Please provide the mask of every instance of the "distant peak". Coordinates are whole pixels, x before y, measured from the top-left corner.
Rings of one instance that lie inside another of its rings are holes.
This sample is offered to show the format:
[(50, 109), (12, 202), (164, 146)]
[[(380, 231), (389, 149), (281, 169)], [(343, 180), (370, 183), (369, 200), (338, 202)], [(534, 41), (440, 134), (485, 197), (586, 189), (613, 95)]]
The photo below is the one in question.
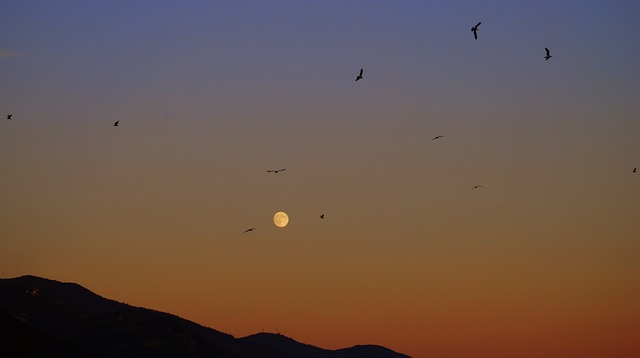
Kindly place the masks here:
[(20, 276), (11, 278), (2, 278), (2, 280), (16, 281), (19, 282), (44, 282), (59, 283), (61, 282), (57, 281), (32, 275), (22, 275), (24, 276)]

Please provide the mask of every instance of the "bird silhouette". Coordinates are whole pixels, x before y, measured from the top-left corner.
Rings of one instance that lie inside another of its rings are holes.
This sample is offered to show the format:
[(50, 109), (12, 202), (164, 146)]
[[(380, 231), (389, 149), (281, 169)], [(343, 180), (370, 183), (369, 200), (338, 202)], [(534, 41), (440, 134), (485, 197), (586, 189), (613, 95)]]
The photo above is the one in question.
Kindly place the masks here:
[(478, 22), (475, 26), (471, 28), (472, 33), (473, 31), (474, 37), (477, 41), (478, 36), (477, 35), (478, 28), (481, 23), (482, 22)]
[(115, 127), (119, 126), (119, 121), (117, 121), (112, 125), (115, 126), (117, 126)]
[(359, 81), (359, 80), (363, 79), (363, 70), (361, 67), (359, 74), (356, 78), (355, 81)]
[(472, 193), (474, 189), (480, 188), (484, 188), (484, 186), (480, 185), (476, 185), (472, 187), (471, 191)]
[(249, 228), (244, 231), (243, 233), (251, 232), (252, 231), (256, 229), (254, 226), (253, 228)]
[(320, 214), (319, 217), (322, 219), (324, 219), (325, 215), (324, 214)]
[(637, 168), (636, 166), (633, 170), (633, 173), (637, 173)]
[(436, 140), (445, 136), (441, 135), (437, 135), (439, 136), (436, 136), (431, 139), (431, 141)]
[(277, 173), (281, 171), (285, 171), (287, 169), (285, 168), (281, 169), (275, 170), (267, 170), (268, 173)]
[(8, 120), (11, 120), (12, 119), (12, 115), (14, 114), (8, 114), (7, 117)]
[(550, 53), (549, 49), (545, 47), (546, 54), (545, 59), (546, 60), (547, 60), (552, 57), (554, 57), (550, 55)]

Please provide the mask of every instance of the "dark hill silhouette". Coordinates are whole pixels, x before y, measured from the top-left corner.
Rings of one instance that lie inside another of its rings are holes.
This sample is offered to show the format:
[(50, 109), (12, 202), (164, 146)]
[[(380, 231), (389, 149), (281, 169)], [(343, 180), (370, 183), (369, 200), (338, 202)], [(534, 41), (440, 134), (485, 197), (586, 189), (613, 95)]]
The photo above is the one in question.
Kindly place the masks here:
[(83, 350), (69, 342), (49, 336), (34, 328), (3, 310), (0, 310), (0, 355), (3, 357), (38, 357), (53, 356), (60, 357), (90, 356), (89, 352)]
[(341, 358), (391, 358), (408, 357), (408, 356), (393, 351), (387, 348), (381, 346), (375, 345), (357, 345), (350, 348), (339, 349), (335, 351), (335, 355), (332, 357)]
[(281, 334), (267, 333), (258, 333), (240, 339), (245, 345), (250, 352), (259, 352), (259, 357), (293, 357), (316, 358), (406, 358), (408, 356), (377, 345), (359, 345), (349, 348), (345, 348), (337, 350), (329, 350), (298, 342), (291, 338)]
[(301, 343), (294, 340), (281, 334), (267, 333), (258, 333), (240, 339), (250, 352), (264, 354), (264, 357), (280, 357), (284, 358), (291, 357), (319, 358), (324, 357), (333, 357), (332, 351)]
[[(31, 276), (24, 276), (16, 279), (0, 279), (0, 308), (16, 319), (22, 322), (32, 331), (39, 331), (43, 337), (52, 337), (57, 342), (70, 342), (63, 349), (81, 351), (91, 353), (74, 356), (114, 357), (242, 357), (233, 350), (234, 337), (214, 330), (205, 328), (194, 323), (169, 314), (142, 308), (134, 307), (103, 298), (77, 284), (59, 282)], [(26, 334), (24, 339), (36, 339), (38, 334)], [(49, 345), (51, 341), (43, 340), (43, 345)], [(0, 356), (4, 356), (4, 352), (0, 351)]]
[(132, 306), (104, 298), (77, 284), (60, 282), (33, 276), (25, 276), (11, 279), (0, 279), (0, 357), (34, 357), (38, 356), (57, 357), (213, 357), (227, 358), (254, 357), (274, 358), (297, 357), (340, 358), (363, 357), (396, 358), (406, 356), (378, 346), (358, 346), (337, 350), (328, 350), (301, 343), (279, 334), (261, 333), (238, 339), (232, 336), (167, 313)]

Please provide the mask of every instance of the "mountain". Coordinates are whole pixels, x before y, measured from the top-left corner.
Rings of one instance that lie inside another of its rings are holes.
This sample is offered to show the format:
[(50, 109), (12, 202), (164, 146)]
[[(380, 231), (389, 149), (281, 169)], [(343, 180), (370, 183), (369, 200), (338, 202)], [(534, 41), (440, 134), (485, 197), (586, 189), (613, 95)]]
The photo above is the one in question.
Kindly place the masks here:
[(387, 348), (375, 345), (359, 345), (349, 348), (345, 348), (337, 350), (329, 350), (301, 343), (294, 340), (281, 334), (261, 333), (252, 335), (239, 339), (244, 342), (244, 346), (254, 350), (256, 352), (260, 352), (259, 357), (267, 357), (281, 357), (330, 358), (405, 358), (409, 356), (392, 351)]
[(408, 357), (379, 346), (357, 346), (336, 350), (329, 350), (301, 343), (280, 334), (261, 333), (240, 338), (206, 327), (170, 314), (129, 305), (104, 298), (75, 283), (65, 283), (33, 276), (24, 276), (10, 279), (0, 279), (0, 356), (5, 357), (160, 357), (199, 357), (242, 358), (248, 357), (281, 358), (291, 357), (328, 358), (376, 357), (383, 358)]
[(85, 352), (72, 344), (45, 334), (6, 312), (0, 309), (0, 355), (4, 357), (23, 357), (66, 356), (70, 357), (83, 355), (88, 356)]
[[(53, 347), (60, 347), (60, 351), (78, 353), (73, 356), (112, 357), (243, 357), (234, 350), (235, 337), (214, 330), (205, 328), (194, 323), (166, 313), (131, 306), (101, 297), (77, 284), (59, 282), (31, 276), (25, 276), (17, 278), (0, 280), (0, 309), (26, 326), (22, 338), (28, 341), (38, 341), (39, 336), (44, 346), (54, 343)], [(16, 323), (4, 320), (3, 326)], [(1, 350), (0, 356), (5, 356)]]
[(263, 333), (259, 333), (239, 339), (247, 349), (256, 354), (259, 352), (264, 356), (273, 357), (301, 357), (310, 358), (333, 357), (332, 351), (301, 343), (294, 340), (281, 334)]

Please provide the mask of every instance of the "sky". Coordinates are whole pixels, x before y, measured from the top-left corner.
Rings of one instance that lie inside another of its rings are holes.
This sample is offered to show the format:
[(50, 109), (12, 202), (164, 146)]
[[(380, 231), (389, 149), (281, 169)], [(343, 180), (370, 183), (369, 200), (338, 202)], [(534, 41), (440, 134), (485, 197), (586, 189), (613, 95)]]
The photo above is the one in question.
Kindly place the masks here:
[[(130, 304), (169, 312), (238, 337), (263, 331), (278, 332), (304, 342), (333, 350), (358, 344), (378, 344), (415, 357), (538, 357), (542, 356), (627, 357), (640, 355), (640, 173), (631, 172), (640, 165), (640, 42), (639, 1), (64, 1), (57, 2), (5, 0), (0, 5), (0, 278), (29, 274), (82, 285), (103, 296)], [(271, 219), (278, 210), (289, 214), (289, 225), (278, 229)], [(481, 20), (476, 41), (469, 29)], [(365, 78), (354, 82), (361, 67)], [(553, 57), (545, 62), (545, 46)]]

